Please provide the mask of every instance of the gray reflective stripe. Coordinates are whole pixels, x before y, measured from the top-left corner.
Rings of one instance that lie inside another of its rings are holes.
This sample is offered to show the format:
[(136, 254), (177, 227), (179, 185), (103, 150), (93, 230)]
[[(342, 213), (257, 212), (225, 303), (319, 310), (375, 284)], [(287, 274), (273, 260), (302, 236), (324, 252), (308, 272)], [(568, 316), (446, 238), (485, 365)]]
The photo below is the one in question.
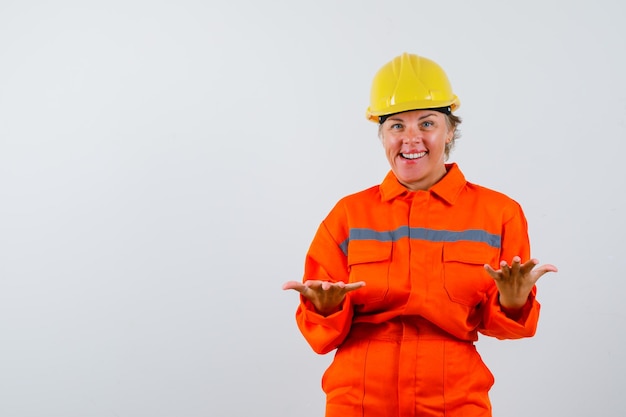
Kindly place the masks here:
[(359, 228), (354, 228), (350, 230), (349, 238), (340, 244), (343, 253), (347, 256), (349, 241), (366, 240), (373, 240), (381, 242), (395, 242), (403, 238), (407, 237), (411, 239), (423, 240), (433, 242), (449, 242), (468, 241), (472, 242), (485, 243), (495, 248), (499, 249), (501, 245), (501, 236), (478, 229), (473, 229), (461, 231), (455, 231), (439, 230), (423, 228), (410, 228), (407, 226), (403, 226), (391, 231), (376, 231), (371, 229)]
[(475, 229), (460, 231), (435, 230), (422, 228), (411, 228), (410, 233), (410, 238), (438, 242), (447, 242), (468, 241), (481, 243), (485, 243), (495, 248), (500, 248), (501, 240), (500, 235), (491, 234), (483, 230)]
[(402, 238), (412, 235), (411, 229), (407, 226), (402, 226), (392, 231), (378, 231), (362, 228), (356, 228), (350, 229), (349, 240), (374, 240), (384, 242), (394, 242), (399, 240)]
[(341, 243), (340, 242), (339, 246), (345, 256), (349, 255), (348, 254), (348, 245), (349, 239), (350, 238), (346, 239)]

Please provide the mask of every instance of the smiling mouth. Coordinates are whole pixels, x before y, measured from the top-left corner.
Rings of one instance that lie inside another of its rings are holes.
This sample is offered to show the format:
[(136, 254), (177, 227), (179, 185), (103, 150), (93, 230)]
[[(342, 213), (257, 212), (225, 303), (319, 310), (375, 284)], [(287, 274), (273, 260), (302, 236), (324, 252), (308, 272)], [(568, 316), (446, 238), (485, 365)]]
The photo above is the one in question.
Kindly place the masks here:
[(410, 160), (414, 160), (419, 159), (425, 156), (428, 153), (425, 151), (417, 153), (400, 153), (400, 156), (405, 159)]

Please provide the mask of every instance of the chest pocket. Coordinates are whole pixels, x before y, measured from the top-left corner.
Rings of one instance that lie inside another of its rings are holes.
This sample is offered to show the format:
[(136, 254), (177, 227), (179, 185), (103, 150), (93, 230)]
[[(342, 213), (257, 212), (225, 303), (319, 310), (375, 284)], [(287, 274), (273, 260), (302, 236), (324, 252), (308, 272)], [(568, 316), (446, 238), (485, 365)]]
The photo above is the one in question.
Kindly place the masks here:
[(383, 242), (368, 240), (362, 240), (358, 241), (350, 241), (348, 249), (348, 256), (349, 278), (350, 282), (365, 281), (367, 285), (351, 294), (352, 299), (355, 304), (368, 304), (383, 301), (389, 290), (389, 270), (391, 262), (393, 244), (390, 242)]
[(484, 264), (496, 264), (499, 254), (499, 250), (485, 244), (469, 242), (452, 242), (443, 244), (444, 284), (446, 292), (452, 301), (465, 305), (473, 307), (477, 305), (483, 300), (486, 293), (494, 284), (493, 280), (484, 269)]

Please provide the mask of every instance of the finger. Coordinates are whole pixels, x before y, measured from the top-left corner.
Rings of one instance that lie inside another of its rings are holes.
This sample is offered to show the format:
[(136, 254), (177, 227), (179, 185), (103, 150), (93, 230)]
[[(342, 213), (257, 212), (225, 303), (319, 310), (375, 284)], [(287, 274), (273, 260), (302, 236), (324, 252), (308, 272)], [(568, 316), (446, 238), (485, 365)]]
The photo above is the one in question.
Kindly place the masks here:
[(283, 290), (294, 290), (296, 291), (303, 296), (307, 298), (309, 298), (306, 293), (309, 289), (309, 286), (300, 282), (296, 281), (290, 281), (284, 284), (283, 285)]
[(329, 281), (320, 281), (320, 286), (322, 290), (327, 291), (333, 287), (338, 288), (343, 288), (346, 284), (342, 281), (335, 282)]
[(307, 281), (303, 283), (297, 288), (296, 289), (300, 294), (304, 296), (306, 292), (310, 289), (310, 283), (311, 282)]
[[(537, 268), (547, 269), (546, 270), (546, 272), (558, 272), (558, 268), (554, 265), (550, 264), (545, 264)], [(525, 266), (529, 266), (532, 268), (531, 269), (538, 265), (539, 261), (538, 260), (533, 258), (523, 265)]]
[(519, 256), (515, 256), (512, 260), (511, 270), (511, 274), (515, 276), (519, 274), (520, 272), (520, 265), (521, 259)]
[(501, 272), (506, 275), (510, 274), (510, 268), (508, 264), (505, 260), (503, 260), (500, 262)]
[(538, 279), (545, 274), (549, 272), (558, 272), (558, 270), (556, 266), (550, 264), (546, 264), (536, 268), (534, 272), (536, 275), (537, 279)]
[(303, 287), (303, 285), (301, 282), (297, 281), (289, 281), (285, 283), (284, 283), (282, 287), (283, 290), (294, 290), (301, 291), (301, 287)]
[(500, 276), (499, 272), (493, 269), (490, 264), (486, 264), (485, 263), (484, 268), (490, 276), (494, 279), (499, 279), (500, 277)]
[(366, 285), (367, 284), (363, 281), (359, 281), (361, 282), (358, 282), (347, 284), (344, 287), (347, 292), (356, 290)]
[(520, 269), (522, 274), (526, 274), (533, 270), (538, 263), (538, 259), (533, 258), (522, 264)]

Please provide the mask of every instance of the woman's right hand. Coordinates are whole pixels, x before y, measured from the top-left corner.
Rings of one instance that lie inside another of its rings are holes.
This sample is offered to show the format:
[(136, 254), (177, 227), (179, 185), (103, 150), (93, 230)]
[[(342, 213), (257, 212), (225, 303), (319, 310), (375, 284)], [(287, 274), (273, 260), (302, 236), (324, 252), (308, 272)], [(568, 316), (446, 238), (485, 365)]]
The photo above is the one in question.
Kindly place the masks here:
[(287, 282), (282, 286), (283, 290), (294, 290), (298, 292), (312, 303), (319, 314), (327, 316), (336, 312), (344, 299), (347, 293), (358, 289), (366, 285), (364, 281), (347, 284), (341, 281), (335, 283), (327, 281), (313, 280), (308, 280), (303, 283), (298, 281), (291, 281)]

